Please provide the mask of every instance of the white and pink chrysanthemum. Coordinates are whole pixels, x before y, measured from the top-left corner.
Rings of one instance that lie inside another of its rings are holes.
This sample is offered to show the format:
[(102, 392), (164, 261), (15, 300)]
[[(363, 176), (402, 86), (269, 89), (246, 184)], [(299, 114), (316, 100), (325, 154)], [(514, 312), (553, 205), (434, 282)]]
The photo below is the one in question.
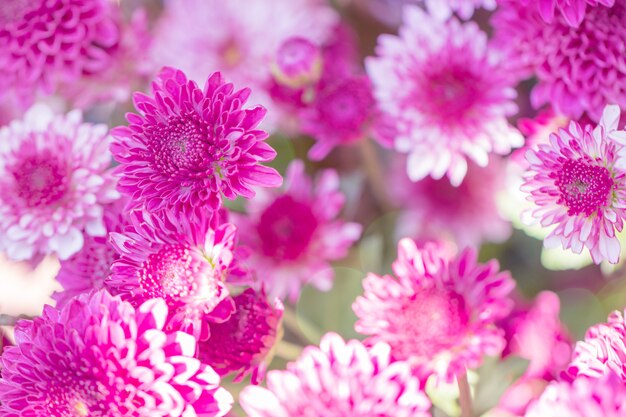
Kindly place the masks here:
[(268, 302), (264, 291), (256, 291), (252, 289), (247, 289), (242, 293), (233, 297), (235, 305), (235, 311), (228, 320), (222, 323), (210, 323), (210, 340), (199, 343), (198, 356), (202, 362), (208, 364), (221, 375), (236, 373), (235, 382), (241, 381), (245, 377), (250, 374), (252, 383), (257, 384), (263, 379), (274, 345), (281, 336), (282, 330), (281, 325), (283, 306), (279, 299), (275, 299), (272, 305)]
[(523, 136), (507, 122), (507, 116), (516, 113), (514, 82), (500, 66), (494, 51), (488, 48), (486, 34), (473, 22), (462, 24), (455, 19), (444, 22), (437, 21), (417, 7), (407, 7), (399, 36), (380, 35), (376, 52), (378, 56), (366, 58), (366, 68), (374, 86), (374, 94), (380, 109), (396, 130), (394, 145), (396, 150), (409, 154), (408, 175), (414, 182), (429, 175), (436, 179), (447, 175), (454, 186), (461, 183), (466, 174), (468, 158), (483, 167), (487, 165), (489, 154), (508, 154), (512, 148), (523, 145)]
[(183, 72), (170, 68), (164, 68), (153, 85), (154, 98), (138, 92), (134, 96), (135, 106), (140, 114), (128, 113), (129, 127), (117, 127), (111, 131), (115, 139), (110, 148), (120, 165), (116, 170), (120, 177), (118, 189), (149, 210), (171, 209), (196, 214), (207, 209), (217, 210), (221, 207), (222, 195), (231, 200), (241, 195), (249, 199), (255, 195), (252, 186), (276, 187), (283, 181), (275, 170), (259, 164), (273, 159), (276, 153), (265, 141), (267, 133), (256, 128), (266, 113), (263, 107), (244, 108), (243, 106), (250, 94), (249, 88), (235, 91), (233, 85), (225, 82), (220, 72), (209, 75), (203, 90), (193, 81), (188, 80)]
[(267, 378), (267, 388), (256, 386), (246, 387), (240, 395), (240, 403), (250, 417), (318, 417), (343, 416), (366, 417), (372, 416), (383, 417), (430, 417), (430, 402), (424, 393), (419, 390), (420, 382), (413, 376), (409, 365), (404, 362), (391, 362), (389, 345), (379, 344), (368, 350), (361, 342), (354, 340), (346, 342), (338, 335), (330, 333), (323, 337), (319, 347), (308, 346), (297, 361), (289, 364), (286, 371), (269, 371)]
[(0, 359), (3, 365), (0, 381), (0, 414), (7, 417), (46, 416), (54, 417), (71, 416), (216, 416), (223, 416), (229, 411), (233, 400), (230, 394), (219, 386), (220, 377), (208, 366), (193, 358), (197, 343), (191, 335), (163, 330), (168, 313), (165, 301), (154, 299), (146, 302), (137, 309), (103, 291), (75, 298), (61, 310), (46, 306), (42, 316), (31, 321), (20, 321), (16, 328), (16, 345), (7, 349)]
[(538, 2), (539, 11), (542, 17), (546, 22), (551, 23), (553, 22), (556, 11), (560, 12), (564, 19), (570, 26), (577, 27), (581, 24), (585, 16), (587, 7), (596, 7), (600, 6), (611, 7), (615, 4), (615, 0), (534, 0)]
[(60, 259), (67, 259), (83, 247), (85, 234), (91, 236), (104, 236), (106, 232), (103, 219), (103, 206), (119, 198), (119, 193), (115, 189), (115, 181), (109, 171), (111, 156), (107, 149), (110, 142), (107, 126), (83, 123), (81, 112), (73, 111), (65, 115), (56, 115), (45, 105), (36, 105), (28, 111), (23, 120), (17, 120), (0, 130), (0, 250), (15, 260), (27, 260), (51, 253), (57, 254)]
[(481, 364), (483, 355), (498, 355), (505, 346), (504, 332), (494, 323), (508, 314), (512, 307), (512, 300), (508, 297), (515, 284), (508, 272), (499, 272), (498, 262), (493, 260), (486, 264), (478, 264), (475, 251), (467, 249), (452, 260), (444, 257), (436, 246), (427, 243), (423, 249), (418, 249), (414, 241), (404, 238), (398, 245), (398, 258), (392, 266), (397, 277), (369, 274), (363, 282), (364, 295), (357, 298), (352, 306), (358, 318), (355, 328), (359, 333), (369, 335), (368, 343), (385, 342), (391, 344), (393, 359), (409, 361), (423, 379), (434, 374), (438, 380), (453, 381), (455, 377)]
[(531, 103), (536, 109), (548, 104), (559, 113), (577, 120), (585, 113), (594, 121), (598, 121), (607, 102), (626, 108), (626, 57), (623, 52), (623, 46), (626, 42), (626, 27), (622, 24), (626, 16), (626, 2), (618, 1), (612, 8), (594, 7), (588, 10), (584, 19), (578, 28), (570, 26), (562, 16), (556, 15), (552, 23), (546, 23), (535, 6), (529, 6), (525, 0), (500, 0), (498, 8), (491, 21), (494, 28), (494, 46), (504, 53), (508, 70), (519, 78), (537, 77), (538, 82), (531, 92)]
[(298, 298), (302, 286), (308, 283), (322, 290), (331, 289), (334, 272), (329, 262), (345, 257), (352, 244), (359, 239), (362, 228), (360, 224), (342, 221), (337, 218), (344, 204), (344, 196), (339, 189), (339, 178), (336, 171), (331, 169), (325, 170), (314, 180), (306, 175), (304, 163), (296, 159), (287, 169), (284, 190), (279, 192), (261, 191), (256, 198), (248, 203), (248, 215), (233, 216), (233, 221), (238, 225), (241, 235), (241, 244), (251, 248), (251, 253), (245, 263), (254, 274), (258, 283), (263, 284), (270, 295), (281, 297), (288, 296), (292, 301)]
[(212, 230), (206, 218), (192, 221), (168, 212), (165, 216), (154, 216), (134, 209), (130, 215), (133, 226), (123, 233), (111, 233), (111, 243), (120, 256), (113, 264), (110, 277), (106, 281), (106, 287), (114, 294), (120, 294), (135, 305), (139, 305), (149, 298), (164, 298), (171, 313), (165, 328), (188, 332), (200, 340), (206, 340), (209, 336), (209, 323), (226, 321), (235, 309), (234, 303), (224, 282), (233, 264), (233, 252), (236, 236), (236, 228), (228, 222)]
[(538, 205), (524, 213), (524, 221), (529, 224), (539, 221), (543, 227), (556, 226), (544, 240), (545, 247), (555, 247), (559, 245), (580, 254), (584, 247), (588, 248), (594, 261), (599, 264), (603, 259), (615, 264), (619, 261), (620, 243), (615, 233), (621, 231), (626, 214), (626, 172), (618, 157), (618, 147), (613, 138), (619, 135), (618, 127), (620, 112), (618, 106), (607, 106), (599, 125), (594, 129), (588, 124), (584, 129), (576, 122), (570, 122), (568, 129), (562, 129), (550, 135), (550, 144), (540, 144), (536, 150), (527, 151), (528, 168), (522, 190), (530, 195), (526, 198)]
[(488, 10), (494, 10), (497, 4), (497, 0), (423, 0), (430, 14), (442, 20), (449, 19), (453, 12), (463, 19), (470, 19), (473, 15), (475, 10), (482, 7)]

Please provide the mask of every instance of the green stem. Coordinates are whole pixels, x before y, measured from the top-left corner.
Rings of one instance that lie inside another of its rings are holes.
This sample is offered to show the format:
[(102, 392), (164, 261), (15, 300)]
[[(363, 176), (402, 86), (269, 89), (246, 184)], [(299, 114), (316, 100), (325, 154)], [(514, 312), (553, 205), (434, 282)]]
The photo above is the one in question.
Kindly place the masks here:
[(467, 372), (465, 372), (461, 375), (457, 376), (457, 380), (459, 391), (459, 400), (461, 411), (461, 417), (473, 417), (472, 404), (472, 400), (471, 391), (467, 376)]

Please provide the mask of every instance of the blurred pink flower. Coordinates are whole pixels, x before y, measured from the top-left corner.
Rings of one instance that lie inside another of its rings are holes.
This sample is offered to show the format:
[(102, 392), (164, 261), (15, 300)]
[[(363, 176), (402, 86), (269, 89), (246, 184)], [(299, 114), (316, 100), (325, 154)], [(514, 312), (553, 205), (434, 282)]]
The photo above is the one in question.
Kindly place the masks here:
[(579, 26), (585, 17), (587, 6), (596, 7), (600, 5), (610, 7), (614, 6), (615, 0), (536, 0), (538, 3), (539, 11), (543, 19), (548, 23), (552, 23), (557, 10), (562, 14), (563, 18), (570, 26), (577, 27)]
[(557, 131), (560, 128), (566, 128), (571, 120), (564, 116), (558, 114), (551, 108), (547, 108), (538, 113), (534, 118), (520, 118), (518, 122), (518, 128), (525, 138), (524, 146), (512, 152), (509, 159), (518, 165), (522, 168), (527, 168), (529, 164), (525, 157), (526, 153), (529, 149), (535, 149), (541, 144), (548, 144), (550, 134)]
[(269, 372), (267, 378), (267, 388), (256, 386), (247, 386), (240, 395), (240, 402), (249, 417), (318, 417), (341, 416), (413, 417), (430, 417), (430, 402), (424, 393), (419, 390), (420, 382), (411, 373), (410, 366), (403, 362), (391, 363), (389, 345), (379, 344), (368, 350), (361, 342), (354, 340), (346, 342), (337, 334), (329, 333), (322, 338), (319, 348), (312, 346), (307, 347), (296, 362), (290, 363), (285, 371), (274, 370)]
[(613, 139), (617, 134), (620, 112), (618, 106), (607, 106), (599, 125), (593, 129), (589, 124), (583, 129), (578, 123), (571, 121), (567, 130), (563, 129), (550, 135), (550, 144), (541, 144), (534, 150), (529, 150), (526, 155), (529, 164), (521, 190), (530, 195), (526, 198), (538, 206), (523, 212), (523, 220), (528, 224), (540, 222), (543, 227), (556, 226), (544, 240), (545, 247), (555, 247), (559, 245), (576, 253), (581, 253), (584, 247), (588, 248), (594, 261), (599, 264), (603, 259), (616, 264), (619, 260), (620, 244), (615, 231), (621, 231), (626, 213), (626, 173), (623, 169), (625, 164), (618, 159), (618, 146)]
[(308, 283), (321, 290), (330, 290), (335, 275), (329, 261), (341, 259), (346, 256), (350, 247), (360, 236), (362, 227), (359, 223), (345, 222), (337, 218), (344, 204), (344, 196), (339, 189), (339, 178), (337, 172), (331, 169), (323, 170), (315, 180), (306, 175), (304, 163), (296, 159), (289, 166), (287, 170), (284, 189), (278, 192), (260, 191), (257, 197), (247, 203), (248, 216), (233, 214), (233, 220), (240, 230), (241, 236), (241, 244), (249, 247), (251, 251), (249, 258), (243, 262), (252, 271), (258, 283), (265, 285), (270, 295), (281, 297), (288, 296), (291, 301), (297, 300), (302, 286)]
[(95, 236), (105, 236), (106, 230), (103, 221), (103, 206), (119, 198), (113, 177), (108, 170), (111, 163), (111, 156), (107, 149), (110, 142), (107, 126), (83, 123), (80, 111), (73, 111), (65, 115), (56, 115), (45, 105), (36, 105), (26, 113), (23, 120), (17, 120), (0, 129), (0, 249), (14, 260), (40, 259), (44, 255), (54, 253), (64, 261), (84, 247), (84, 235)]
[(409, 154), (407, 169), (411, 180), (416, 181), (429, 176), (439, 180), (446, 174), (454, 186), (458, 186), (466, 175), (468, 158), (483, 167), (487, 165), (489, 154), (507, 154), (514, 147), (523, 145), (523, 137), (508, 123), (507, 117), (516, 113), (514, 82), (502, 68), (494, 52), (487, 46), (487, 37), (474, 22), (462, 24), (455, 19), (444, 22), (437, 21), (417, 7), (406, 7), (403, 24), (399, 31), (399, 36), (379, 35), (376, 57), (366, 58), (366, 68), (374, 86), (374, 95), (383, 114), (396, 130), (394, 144), (396, 150)]
[(230, 410), (233, 400), (229, 393), (219, 386), (220, 378), (212, 369), (193, 358), (196, 347), (194, 338), (183, 333), (165, 331), (164, 326), (168, 312), (165, 302), (158, 299), (147, 301), (136, 310), (129, 304), (102, 291), (89, 295), (84, 295), (72, 301), (60, 310), (46, 306), (42, 316), (31, 321), (20, 321), (16, 328), (16, 346), (8, 348), (0, 359), (3, 365), (0, 387), (0, 414), (13, 417), (24, 416), (93, 416), (97, 415), (176, 416), (205, 415), (223, 416)]
[(129, 125), (112, 129), (114, 140), (111, 149), (120, 166), (115, 169), (120, 176), (118, 189), (137, 203), (152, 211), (167, 209), (196, 215), (208, 209), (216, 212), (222, 205), (222, 192), (226, 198), (233, 199), (239, 196), (250, 198), (256, 195), (250, 186), (256, 185), (270, 187), (280, 186), (282, 179), (275, 170), (259, 164), (273, 159), (277, 153), (264, 142), (268, 134), (256, 127), (267, 112), (262, 107), (242, 108), (251, 91), (246, 88), (234, 92), (233, 84), (227, 83), (219, 72), (209, 76), (203, 90), (194, 82), (188, 80), (183, 72), (165, 67), (152, 85), (154, 98), (141, 93), (135, 93), (134, 102), (139, 114), (127, 113)]
[(484, 264), (478, 264), (475, 251), (468, 249), (453, 259), (444, 258), (436, 245), (426, 244), (423, 249), (418, 249), (414, 241), (404, 238), (398, 245), (398, 258), (392, 266), (397, 278), (388, 275), (382, 276), (370, 273), (363, 282), (364, 295), (357, 298), (352, 307), (358, 318), (355, 328), (358, 332), (369, 336), (368, 343), (386, 342), (391, 345), (393, 359), (408, 361), (423, 381), (433, 373), (438, 380), (451, 382), (468, 368), (475, 368), (481, 364), (483, 355), (498, 355), (505, 346), (504, 333), (495, 323), (507, 315), (512, 308), (512, 301), (508, 295), (516, 284), (508, 272), (500, 272), (496, 259)]
[(257, 384), (264, 378), (266, 368), (271, 358), (271, 351), (280, 337), (282, 332), (281, 323), (283, 311), (283, 306), (279, 299), (275, 299), (272, 305), (268, 302), (264, 291), (258, 292), (252, 289), (247, 289), (242, 293), (233, 297), (235, 305), (235, 311), (228, 320), (222, 323), (210, 323), (210, 340), (199, 343), (198, 356), (201, 361), (209, 365), (220, 375), (236, 373), (235, 382), (239, 382), (250, 373), (252, 383)]
[(494, 10), (496, 7), (496, 0), (423, 0), (427, 8), (431, 15), (443, 20), (449, 19), (453, 12), (463, 19), (466, 20), (471, 18), (475, 10), (482, 7), (488, 10)]

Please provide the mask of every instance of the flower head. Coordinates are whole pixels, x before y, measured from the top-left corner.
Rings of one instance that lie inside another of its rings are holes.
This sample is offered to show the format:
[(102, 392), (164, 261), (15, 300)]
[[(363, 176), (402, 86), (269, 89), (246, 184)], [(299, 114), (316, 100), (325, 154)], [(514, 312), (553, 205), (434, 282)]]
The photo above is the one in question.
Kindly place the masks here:
[(545, 21), (551, 24), (554, 20), (555, 12), (559, 11), (566, 22), (573, 27), (578, 27), (585, 17), (587, 6), (596, 7), (602, 5), (602, 6), (611, 7), (615, 4), (615, 0), (536, 0), (538, 4), (540, 14)]
[(252, 253), (245, 263), (256, 275), (256, 279), (266, 287), (271, 295), (282, 297), (288, 295), (291, 300), (296, 300), (303, 284), (309, 283), (320, 289), (326, 290), (331, 288), (334, 273), (328, 261), (340, 259), (346, 255), (351, 245), (359, 238), (362, 227), (356, 223), (349, 223), (336, 219), (344, 204), (344, 196), (339, 190), (339, 178), (334, 170), (329, 169), (322, 172), (313, 180), (306, 175), (303, 161), (295, 160), (287, 169), (285, 187), (283, 191), (274, 193), (264, 192), (256, 199), (249, 201), (247, 216), (234, 216), (234, 220), (241, 232), (241, 244), (249, 247)]
[(444, 22), (437, 21), (416, 7), (407, 7), (399, 36), (381, 35), (376, 49), (377, 57), (367, 57), (366, 68), (374, 86), (374, 96), (383, 115), (396, 130), (394, 143), (396, 150), (409, 154), (408, 175), (414, 182), (429, 175), (438, 180), (446, 173), (453, 185), (458, 186), (466, 175), (468, 158), (483, 167), (487, 165), (489, 153), (508, 154), (512, 147), (523, 145), (523, 137), (507, 123), (507, 116), (514, 114), (517, 108), (513, 100), (516, 94), (511, 79), (501, 67), (493, 51), (488, 48), (486, 34), (473, 22), (462, 24), (455, 19)]
[(152, 416), (225, 415), (231, 407), (232, 399), (229, 393), (219, 386), (220, 378), (211, 368), (194, 359), (196, 343), (193, 337), (183, 333), (165, 331), (164, 326), (168, 313), (165, 301), (156, 299), (148, 301), (135, 310), (130, 304), (113, 297), (104, 290), (74, 299), (61, 309), (46, 306), (42, 316), (31, 321), (20, 321), (16, 328), (16, 346), (6, 349), (0, 360), (3, 368), (0, 380), (0, 414), (13, 417), (26, 416), (100, 416), (115, 415)]
[(234, 91), (233, 85), (225, 82), (220, 72), (208, 77), (203, 90), (196, 83), (187, 79), (183, 72), (170, 68), (164, 68), (153, 86), (153, 98), (137, 92), (134, 96), (135, 105), (140, 114), (128, 114), (129, 127), (117, 127), (111, 131), (115, 139), (111, 149), (120, 166), (116, 169), (120, 177), (118, 189), (149, 210), (171, 209), (195, 214), (206, 209), (217, 210), (221, 207), (222, 194), (231, 200), (240, 195), (251, 199), (255, 194), (251, 187), (256, 185), (272, 187), (281, 185), (281, 177), (274, 169), (258, 164), (273, 159), (276, 153), (264, 142), (268, 133), (255, 129), (266, 113), (262, 107), (242, 108), (250, 93), (249, 89)]
[(17, 120), (0, 129), (0, 249), (14, 260), (28, 260), (44, 255), (53, 253), (66, 260), (84, 246), (84, 235), (95, 236), (104, 236), (106, 232), (103, 220), (103, 206), (112, 202), (119, 197), (113, 178), (108, 169), (111, 162), (111, 156), (107, 149), (110, 140), (106, 126), (83, 123), (81, 112), (74, 111), (62, 116), (54, 115), (50, 109), (40, 104), (30, 109), (22, 120)]
[(354, 340), (346, 342), (338, 335), (331, 333), (323, 337), (319, 347), (308, 346), (297, 361), (288, 365), (288, 369), (284, 371), (269, 371), (267, 378), (267, 388), (252, 386), (246, 387), (240, 395), (240, 403), (250, 417), (338, 417), (346, 416), (363, 417), (373, 416), (386, 417), (429, 417), (430, 402), (424, 393), (419, 390), (420, 383), (411, 373), (410, 367), (404, 362), (390, 363), (390, 350), (388, 345), (380, 344), (368, 350), (361, 342)]
[(612, 263), (618, 263), (621, 246), (615, 232), (622, 230), (626, 211), (626, 172), (621, 169), (617, 154), (618, 146), (612, 139), (616, 134), (619, 120), (619, 107), (607, 106), (600, 124), (594, 129), (588, 125), (583, 129), (577, 122), (570, 122), (568, 129), (562, 129), (550, 135), (550, 144), (540, 144), (536, 150), (528, 150), (527, 157), (529, 164), (522, 190), (529, 194), (528, 200), (535, 203), (536, 207), (524, 213), (526, 223), (540, 222), (543, 227), (556, 225), (544, 241), (545, 247), (554, 247), (560, 244), (566, 249), (571, 249), (576, 253), (581, 253), (584, 247), (588, 248), (594, 261), (598, 263), (605, 259)]
[(420, 250), (411, 239), (402, 239), (398, 247), (398, 258), (392, 266), (397, 277), (369, 274), (363, 283), (364, 295), (357, 298), (353, 308), (358, 318), (355, 329), (359, 332), (370, 336), (368, 343), (385, 342), (390, 344), (394, 359), (409, 361), (423, 379), (434, 373), (438, 379), (450, 381), (467, 369), (477, 367), (485, 354), (492, 355), (500, 353), (505, 343), (502, 331), (494, 323), (508, 314), (512, 306), (512, 301), (508, 296), (515, 284), (508, 272), (498, 272), (498, 262), (494, 260), (486, 264), (477, 264), (475, 251), (466, 250), (453, 259), (443, 257), (437, 247), (429, 244)]
[(258, 292), (252, 289), (248, 289), (233, 298), (235, 305), (235, 311), (228, 320), (222, 323), (210, 323), (210, 339), (199, 343), (198, 356), (202, 362), (208, 364), (222, 376), (232, 372), (237, 373), (236, 382), (242, 380), (246, 375), (251, 374), (253, 383), (257, 383), (263, 379), (273, 346), (280, 337), (283, 306), (279, 299), (275, 299), (272, 305), (268, 302), (264, 291)]
[(316, 83), (320, 78), (322, 70), (322, 53), (321, 48), (308, 39), (300, 36), (293, 36), (283, 41), (280, 45), (272, 62), (272, 73), (273, 77), (278, 84), (291, 88), (299, 88)]

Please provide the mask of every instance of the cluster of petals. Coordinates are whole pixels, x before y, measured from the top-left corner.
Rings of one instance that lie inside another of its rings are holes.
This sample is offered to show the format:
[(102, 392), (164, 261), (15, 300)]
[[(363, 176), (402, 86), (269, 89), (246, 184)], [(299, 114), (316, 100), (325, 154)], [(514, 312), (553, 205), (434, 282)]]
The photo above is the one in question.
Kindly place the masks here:
[(31, 260), (47, 254), (56, 254), (61, 259), (67, 259), (83, 247), (84, 235), (95, 236), (105, 236), (106, 230), (103, 219), (103, 207), (120, 197), (109, 169), (112, 155), (107, 151), (110, 141), (107, 126), (83, 123), (81, 111), (74, 110), (66, 115), (57, 115), (45, 105), (40, 104), (31, 108), (21, 120), (16, 120), (0, 129), (0, 249), (14, 260)]
[(103, 290), (76, 298), (59, 310), (46, 305), (41, 317), (28, 321), (20, 321), (16, 327), (16, 345), (5, 350), (0, 360), (2, 364), (0, 383), (0, 415), (8, 417), (32, 416), (39, 417), (127, 415), (131, 416), (223, 416), (230, 410), (233, 400), (229, 393), (219, 386), (221, 377), (210, 368), (194, 358), (196, 342), (192, 336), (179, 332), (170, 332), (163, 329), (169, 312), (164, 301), (157, 299), (147, 301), (136, 309)]
[(574, 27), (578, 27), (584, 19), (587, 7), (596, 7), (600, 6), (611, 7), (615, 4), (615, 0), (535, 0), (538, 4), (539, 11), (543, 19), (548, 23), (552, 23), (557, 11), (561, 13), (564, 20), (570, 25)]
[(434, 374), (438, 380), (453, 381), (455, 376), (463, 374), (467, 369), (479, 366), (484, 355), (498, 355), (505, 346), (504, 332), (496, 326), (496, 321), (506, 316), (511, 310), (513, 304), (508, 295), (516, 285), (508, 272), (499, 272), (498, 262), (493, 260), (485, 264), (478, 264), (475, 250), (468, 249), (453, 258), (443, 254), (435, 244), (426, 243), (421, 250), (411, 239), (402, 239), (398, 246), (398, 258), (392, 266), (397, 278), (387, 275), (381, 276), (370, 273), (363, 282), (364, 294), (358, 297), (352, 307), (358, 318), (355, 328), (358, 332), (369, 336), (367, 343), (385, 342), (391, 346), (393, 359), (408, 361), (423, 379)]
[(487, 36), (474, 22), (462, 24), (453, 18), (445, 22), (438, 21), (417, 7), (405, 7), (404, 24), (399, 28), (399, 36), (380, 35), (375, 56), (366, 58), (366, 68), (374, 87), (374, 93), (379, 109), (395, 130), (394, 145), (396, 150), (409, 155), (407, 170), (409, 176), (414, 182), (429, 175), (436, 179), (447, 175), (454, 186), (459, 185), (467, 173), (468, 159), (483, 167), (488, 164), (489, 154), (508, 154), (512, 148), (523, 145), (523, 138), (517, 130), (508, 124), (507, 117), (516, 113), (514, 82), (500, 64), (497, 53), (488, 47)]
[(357, 340), (344, 341), (338, 334), (329, 333), (322, 338), (319, 348), (315, 346), (306, 347), (298, 360), (287, 365), (287, 371), (274, 370), (267, 373), (267, 388), (256, 386), (246, 387), (240, 395), (240, 403), (249, 417), (341, 417), (345, 416), (364, 417), (374, 416), (385, 417), (430, 417), (430, 402), (424, 393), (420, 391), (420, 381), (412, 375), (410, 366), (404, 362), (392, 362), (388, 345), (380, 343), (369, 349)]
[(440, 19), (445, 20), (451, 17), (452, 13), (456, 13), (460, 17), (465, 20), (469, 19), (473, 16), (475, 9), (482, 8), (489, 10), (494, 10), (497, 4), (497, 0), (422, 0), (431, 15)]
[(321, 171), (315, 179), (306, 175), (304, 163), (300, 160), (294, 160), (287, 169), (284, 189), (276, 192), (260, 190), (256, 198), (247, 203), (247, 215), (233, 215), (233, 220), (240, 230), (241, 245), (250, 248), (250, 256), (242, 262), (251, 270), (256, 272), (256, 282), (265, 286), (271, 296), (286, 297), (293, 301), (297, 299), (304, 284), (310, 284), (321, 290), (330, 290), (334, 276), (334, 272), (329, 262), (345, 257), (353, 243), (360, 237), (362, 229), (360, 224), (337, 219), (346, 199), (339, 189), (339, 177), (336, 171), (329, 169)]
[(522, 189), (536, 206), (525, 212), (523, 220), (528, 224), (539, 222), (544, 227), (555, 226), (544, 241), (545, 247), (555, 247), (560, 245), (577, 253), (581, 253), (584, 247), (588, 248), (594, 261), (598, 263), (605, 259), (614, 264), (618, 262), (621, 248), (616, 233), (622, 230), (626, 211), (626, 174), (624, 164), (618, 154), (620, 146), (614, 139), (624, 137), (625, 132), (618, 131), (620, 111), (617, 106), (607, 106), (599, 124), (594, 129), (590, 124), (583, 127), (572, 120), (567, 128), (551, 134), (549, 144), (541, 144), (535, 149), (529, 150), (526, 155), (529, 164)]
[(110, 148), (120, 165), (115, 170), (120, 176), (118, 189), (136, 203), (152, 211), (171, 210), (192, 215), (207, 210), (219, 210), (223, 195), (230, 200), (240, 196), (250, 198), (255, 195), (252, 186), (280, 186), (282, 179), (275, 170), (259, 164), (273, 159), (277, 153), (265, 142), (268, 133), (256, 128), (267, 111), (262, 107), (243, 108), (250, 94), (249, 88), (235, 91), (233, 85), (226, 82), (220, 72), (210, 74), (202, 90), (194, 81), (188, 80), (183, 72), (169, 67), (163, 69), (152, 86), (153, 96), (134, 93), (134, 103), (139, 114), (130, 113), (126, 116), (130, 125), (112, 129), (114, 140)]

